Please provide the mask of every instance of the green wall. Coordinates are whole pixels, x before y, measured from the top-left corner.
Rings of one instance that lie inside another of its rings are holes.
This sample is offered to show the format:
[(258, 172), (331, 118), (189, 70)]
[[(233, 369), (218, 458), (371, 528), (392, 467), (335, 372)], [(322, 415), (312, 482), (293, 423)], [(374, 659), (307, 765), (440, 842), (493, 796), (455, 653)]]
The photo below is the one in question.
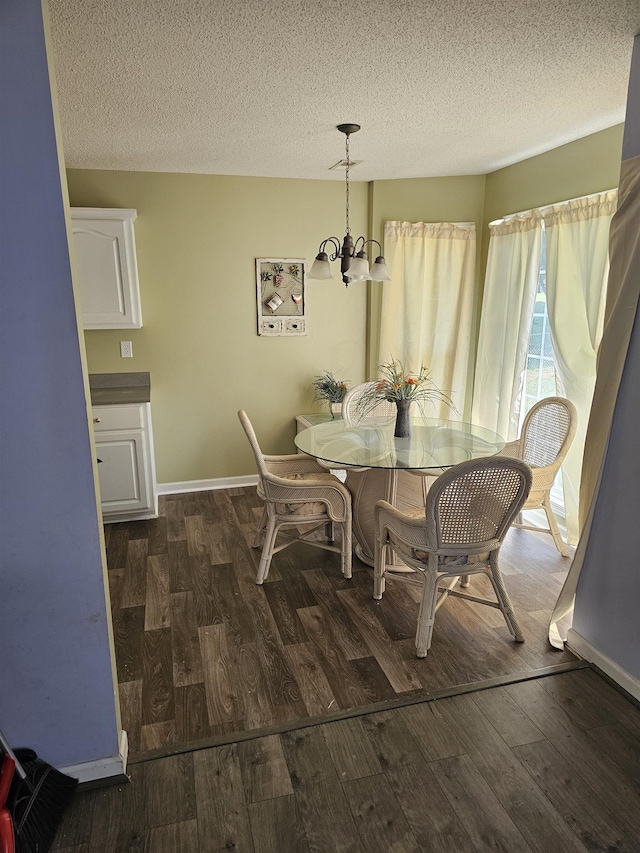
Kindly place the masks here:
[(624, 125), (620, 124), (486, 175), (483, 247), (481, 255), (481, 268), (483, 280), (486, 263), (489, 234), (488, 223), (506, 215), (618, 187)]
[[(308, 335), (300, 338), (267, 338), (256, 335), (255, 257), (314, 258), (321, 238), (344, 233), (344, 186), (342, 182), (158, 173), (68, 170), (71, 206), (137, 208), (136, 237), (144, 327), (139, 330), (87, 331), (85, 335), (89, 372), (151, 371), (152, 411), (158, 483), (170, 483), (255, 473), (255, 466), (235, 413), (244, 407), (252, 419), (265, 452), (292, 452), (295, 414), (321, 410), (309, 387), (314, 376), (328, 369), (354, 384), (374, 375), (379, 331), (381, 290), (384, 284), (352, 284), (347, 290), (340, 280), (308, 282)], [(382, 242), (384, 221), (475, 221), (478, 247), (476, 317), (478, 321), (489, 233), (488, 222), (507, 214), (615, 187), (618, 183), (623, 125), (619, 125), (490, 174), (352, 183), (351, 218), (354, 235), (368, 233)], [(119, 340), (133, 340), (134, 359), (121, 359), (119, 355)]]
[[(242, 407), (249, 413), (265, 453), (293, 452), (294, 415), (319, 409), (309, 385), (314, 376), (328, 369), (356, 383), (363, 380), (366, 343), (366, 288), (352, 285), (347, 291), (340, 279), (308, 282), (308, 336), (265, 338), (257, 335), (255, 257), (314, 258), (321, 238), (344, 231), (344, 187), (340, 181), (312, 181), (181, 174), (69, 170), (68, 179), (71, 206), (137, 208), (135, 228), (143, 321), (141, 330), (86, 331), (85, 336), (89, 372), (151, 371), (153, 433), (158, 483), (178, 482), (255, 473), (255, 463), (235, 413)], [(362, 182), (352, 185), (351, 216), (354, 233), (363, 233), (367, 223), (368, 186)], [(120, 359), (119, 340), (132, 340), (134, 358)]]

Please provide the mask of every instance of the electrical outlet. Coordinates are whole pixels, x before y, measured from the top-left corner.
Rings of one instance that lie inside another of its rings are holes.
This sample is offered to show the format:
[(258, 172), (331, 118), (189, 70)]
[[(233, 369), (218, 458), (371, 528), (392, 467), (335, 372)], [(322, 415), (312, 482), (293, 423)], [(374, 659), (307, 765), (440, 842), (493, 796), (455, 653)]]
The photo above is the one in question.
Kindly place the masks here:
[(133, 358), (132, 345), (132, 341), (120, 341), (120, 353), (122, 358)]

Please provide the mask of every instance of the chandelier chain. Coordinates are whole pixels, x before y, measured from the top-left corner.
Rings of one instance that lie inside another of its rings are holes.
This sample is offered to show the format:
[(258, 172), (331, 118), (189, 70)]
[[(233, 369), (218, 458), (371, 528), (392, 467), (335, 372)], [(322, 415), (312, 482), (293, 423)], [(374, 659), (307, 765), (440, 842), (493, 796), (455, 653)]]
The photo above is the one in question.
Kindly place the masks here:
[(346, 234), (350, 234), (351, 231), (349, 221), (349, 170), (350, 164), (349, 143), (350, 141), (349, 134), (347, 134), (345, 147), (346, 151), (346, 200)]

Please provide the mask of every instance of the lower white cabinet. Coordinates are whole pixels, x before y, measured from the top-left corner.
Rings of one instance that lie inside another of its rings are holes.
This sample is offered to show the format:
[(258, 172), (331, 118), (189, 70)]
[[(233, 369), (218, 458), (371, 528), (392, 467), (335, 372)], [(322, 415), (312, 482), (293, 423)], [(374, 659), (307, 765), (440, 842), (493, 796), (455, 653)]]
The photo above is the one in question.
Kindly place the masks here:
[(121, 521), (157, 517), (157, 498), (155, 490), (155, 474), (150, 404), (145, 403), (93, 406), (92, 413), (97, 456), (100, 461), (98, 467), (102, 511), (105, 522)]

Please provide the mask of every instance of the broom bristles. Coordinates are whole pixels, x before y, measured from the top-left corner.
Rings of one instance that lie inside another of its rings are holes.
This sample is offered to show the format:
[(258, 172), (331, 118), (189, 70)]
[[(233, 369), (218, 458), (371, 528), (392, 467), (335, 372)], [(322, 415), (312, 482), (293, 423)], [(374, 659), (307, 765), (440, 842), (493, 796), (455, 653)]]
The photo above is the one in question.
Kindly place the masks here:
[(53, 842), (64, 811), (78, 784), (78, 780), (71, 778), (40, 759), (22, 763), (28, 779), (18, 782), (11, 809), (15, 828), (17, 853), (46, 853)]

